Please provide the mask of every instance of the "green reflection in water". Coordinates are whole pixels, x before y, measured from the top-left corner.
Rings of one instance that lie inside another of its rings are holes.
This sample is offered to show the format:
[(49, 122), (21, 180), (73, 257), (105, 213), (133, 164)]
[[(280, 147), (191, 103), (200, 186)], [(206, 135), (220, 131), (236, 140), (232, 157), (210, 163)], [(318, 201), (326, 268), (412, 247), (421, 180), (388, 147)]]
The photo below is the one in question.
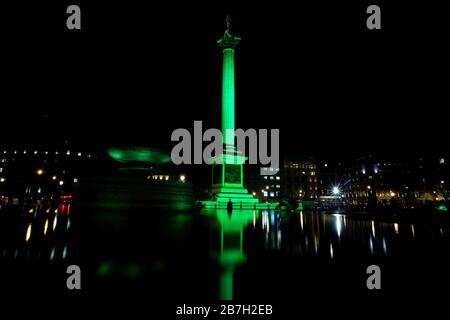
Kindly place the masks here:
[(124, 264), (116, 263), (112, 261), (104, 261), (97, 269), (97, 275), (101, 277), (121, 277), (125, 278), (134, 279), (138, 278), (143, 272), (142, 266), (137, 263), (128, 263)]
[(256, 219), (259, 212), (251, 210), (236, 210), (229, 214), (226, 209), (222, 210), (220, 209), (207, 212), (208, 214), (215, 215), (218, 221), (217, 230), (213, 230), (220, 234), (220, 243), (218, 252), (214, 252), (214, 256), (218, 261), (221, 267), (221, 273), (219, 283), (219, 298), (222, 300), (229, 300), (233, 299), (233, 292), (234, 272), (236, 267), (246, 261), (246, 256), (243, 251), (243, 240), (244, 242), (243, 232), (245, 227)]

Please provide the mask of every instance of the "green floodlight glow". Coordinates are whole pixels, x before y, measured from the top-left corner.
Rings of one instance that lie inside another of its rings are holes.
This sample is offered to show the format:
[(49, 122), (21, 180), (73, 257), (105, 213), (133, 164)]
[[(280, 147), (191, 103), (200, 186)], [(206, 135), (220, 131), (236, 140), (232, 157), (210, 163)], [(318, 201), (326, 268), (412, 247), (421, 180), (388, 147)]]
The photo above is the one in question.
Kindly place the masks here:
[(437, 209), (435, 210), (442, 211), (448, 211), (448, 209), (446, 205), (445, 204), (441, 204), (435, 208)]
[(110, 157), (119, 162), (123, 163), (142, 162), (160, 164), (169, 163), (171, 160), (170, 154), (156, 149), (151, 148), (133, 147), (121, 147), (117, 148), (111, 148), (107, 151)]

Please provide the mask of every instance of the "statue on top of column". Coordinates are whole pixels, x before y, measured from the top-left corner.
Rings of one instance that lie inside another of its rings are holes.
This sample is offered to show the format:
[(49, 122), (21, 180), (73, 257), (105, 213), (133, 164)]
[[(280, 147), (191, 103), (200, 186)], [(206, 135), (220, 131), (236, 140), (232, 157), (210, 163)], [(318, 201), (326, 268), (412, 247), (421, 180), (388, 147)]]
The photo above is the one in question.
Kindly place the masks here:
[(240, 37), (235, 36), (230, 33), (231, 25), (232, 20), (230, 15), (227, 15), (225, 21), (226, 28), (223, 37), (217, 41), (219, 47), (226, 48), (230, 48), (234, 49), (239, 43), (241, 39)]

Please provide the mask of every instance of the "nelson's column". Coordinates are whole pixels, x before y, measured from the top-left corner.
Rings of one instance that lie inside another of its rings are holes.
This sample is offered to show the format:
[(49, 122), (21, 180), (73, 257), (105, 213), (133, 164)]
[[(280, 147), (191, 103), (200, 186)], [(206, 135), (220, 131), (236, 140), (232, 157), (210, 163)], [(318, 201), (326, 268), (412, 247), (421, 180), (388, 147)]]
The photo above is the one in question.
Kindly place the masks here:
[[(249, 194), (243, 185), (243, 164), (247, 158), (236, 150), (234, 137), (235, 123), (235, 87), (234, 64), (235, 47), (239, 44), (241, 38), (230, 34), (231, 22), (231, 18), (227, 15), (226, 22), (226, 29), (224, 35), (216, 42), (223, 51), (222, 95), (222, 131), (224, 147), (224, 153), (211, 159), (212, 169), (212, 189), (213, 199), (201, 202), (206, 208), (226, 208), (230, 198), (234, 209), (239, 209), (241, 206), (243, 209), (268, 208), (268, 203), (259, 203), (258, 199)], [(272, 208), (276, 204), (269, 204)]]

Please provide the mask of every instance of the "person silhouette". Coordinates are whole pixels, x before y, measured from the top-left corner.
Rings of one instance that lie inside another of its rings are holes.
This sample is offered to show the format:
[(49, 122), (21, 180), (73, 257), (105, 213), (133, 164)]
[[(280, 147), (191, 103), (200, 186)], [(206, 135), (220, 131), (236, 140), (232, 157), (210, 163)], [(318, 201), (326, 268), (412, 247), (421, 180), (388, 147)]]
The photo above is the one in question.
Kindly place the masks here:
[(227, 211), (230, 212), (233, 210), (233, 205), (231, 200), (230, 198), (227, 204)]

